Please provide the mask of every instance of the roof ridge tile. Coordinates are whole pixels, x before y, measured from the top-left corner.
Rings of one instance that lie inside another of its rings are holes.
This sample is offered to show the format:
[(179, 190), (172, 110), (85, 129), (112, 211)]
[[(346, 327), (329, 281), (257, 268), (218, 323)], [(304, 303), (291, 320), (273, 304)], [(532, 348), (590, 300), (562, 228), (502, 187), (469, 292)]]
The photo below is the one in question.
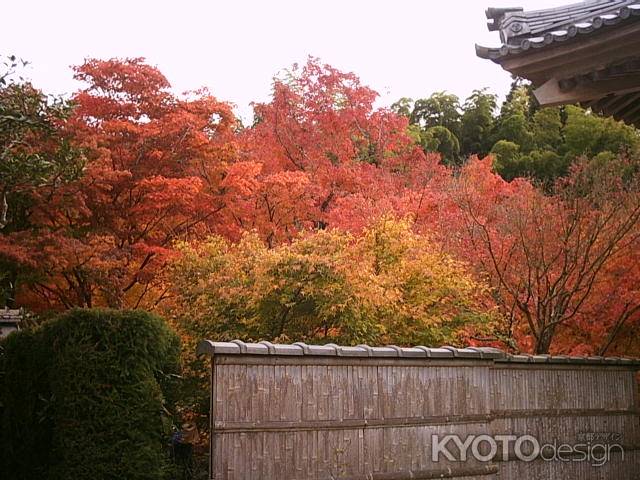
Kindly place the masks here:
[(427, 360), (440, 359), (491, 361), (502, 363), (529, 363), (603, 365), (631, 366), (640, 369), (640, 359), (611, 357), (587, 356), (583, 357), (562, 355), (534, 354), (511, 354), (493, 347), (467, 347), (461, 348), (449, 346), (435, 347), (416, 346), (412, 347), (400, 347), (393, 345), (376, 347), (362, 344), (355, 346), (342, 346), (332, 343), (321, 345), (307, 344), (303, 342), (298, 342), (291, 344), (275, 344), (268, 341), (263, 341), (255, 343), (246, 343), (240, 340), (235, 340), (227, 342), (216, 342), (208, 340), (202, 340), (198, 345), (197, 354), (213, 356), (220, 355), (263, 355), (286, 356), (325, 356), (414, 359), (419, 358)]
[[(603, 27), (615, 26), (624, 21), (640, 21), (640, 0), (589, 0), (565, 6), (540, 10), (526, 11), (522, 9), (498, 8), (487, 8), (487, 16), (491, 21), (488, 25), (490, 31), (499, 31), (503, 46), (494, 48), (476, 45), (476, 54), (480, 57), (496, 61), (507, 56), (520, 54), (532, 47), (537, 48), (557, 42), (561, 42), (578, 35), (585, 35), (590, 34)], [(565, 30), (569, 35), (556, 35), (552, 33)], [(545, 38), (544, 44), (533, 40), (541, 37)]]

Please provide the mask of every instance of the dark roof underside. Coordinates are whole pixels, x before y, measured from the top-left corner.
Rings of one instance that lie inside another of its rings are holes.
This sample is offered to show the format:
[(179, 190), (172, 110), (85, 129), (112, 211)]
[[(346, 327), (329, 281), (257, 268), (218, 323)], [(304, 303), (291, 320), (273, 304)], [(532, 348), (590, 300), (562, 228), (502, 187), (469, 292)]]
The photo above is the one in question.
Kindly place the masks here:
[(635, 92), (631, 93), (618, 95), (613, 94), (594, 100), (585, 102), (581, 102), (581, 107), (588, 108), (597, 113), (606, 116), (610, 116), (619, 121), (622, 121), (629, 125), (633, 125), (640, 129), (640, 92)]

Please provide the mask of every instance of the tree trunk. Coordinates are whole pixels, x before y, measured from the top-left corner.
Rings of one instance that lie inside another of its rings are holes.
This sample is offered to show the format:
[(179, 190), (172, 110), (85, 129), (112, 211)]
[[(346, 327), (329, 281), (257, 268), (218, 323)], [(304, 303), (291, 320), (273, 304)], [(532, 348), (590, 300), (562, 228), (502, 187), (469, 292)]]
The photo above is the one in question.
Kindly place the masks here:
[(545, 327), (541, 332), (536, 342), (534, 350), (534, 354), (548, 354), (555, 332), (555, 326), (550, 327)]

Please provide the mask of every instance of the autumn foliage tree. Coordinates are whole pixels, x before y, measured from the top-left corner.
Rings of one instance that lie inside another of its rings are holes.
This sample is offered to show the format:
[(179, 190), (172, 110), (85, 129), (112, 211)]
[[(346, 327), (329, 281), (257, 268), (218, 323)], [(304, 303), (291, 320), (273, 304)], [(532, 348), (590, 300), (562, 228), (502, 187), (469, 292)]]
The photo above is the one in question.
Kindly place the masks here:
[(403, 198), (408, 189), (413, 190), (416, 185), (424, 185), (435, 173), (434, 168), (444, 175), (444, 169), (437, 169), (437, 155), (426, 157), (407, 130), (407, 119), (387, 109), (372, 106), (378, 93), (362, 85), (354, 74), (341, 72), (312, 58), (303, 66), (288, 71), (274, 80), (272, 101), (255, 105), (256, 122), (253, 127), (244, 131), (241, 137), (246, 160), (233, 165), (246, 179), (246, 190), (234, 205), (232, 213), (239, 231), (255, 228), (270, 246), (292, 239), (301, 229), (336, 227), (361, 229), (371, 220), (389, 211), (397, 211), (407, 207)]
[(297, 238), (291, 243), (271, 248), (254, 234), (247, 234), (236, 244), (217, 236), (196, 244), (182, 244), (179, 249), (181, 254), (172, 265), (169, 275), (174, 296), (170, 308), (180, 328), (196, 338), (292, 341), (388, 344), (461, 344), (460, 327), (474, 324), (481, 328), (495, 319), (489, 306), (486, 287), (468, 272), (466, 265), (443, 252), (426, 236), (414, 233), (412, 221), (383, 218), (357, 236), (338, 230), (317, 232)]
[[(22, 81), (0, 84), (1, 187), (6, 206), (0, 204), (0, 268), (12, 304), (40, 309), (85, 306), (168, 308), (185, 335), (229, 338), (388, 343), (488, 343), (520, 351), (609, 354), (637, 351), (637, 333), (640, 328), (638, 170), (634, 155), (638, 140), (637, 131), (578, 108), (538, 109), (525, 86), (516, 83), (498, 115), (494, 95), (478, 89), (464, 103), (444, 91), (415, 102), (405, 98), (388, 108), (376, 107), (377, 93), (360, 83), (358, 77), (312, 59), (275, 77), (270, 100), (254, 105), (255, 122), (243, 127), (233, 116), (232, 107), (204, 90), (175, 95), (163, 74), (140, 59), (87, 61), (73, 71), (83, 86), (69, 102), (56, 103)], [(492, 153), (483, 159), (467, 155)]]
[(140, 306), (153, 289), (155, 276), (172, 252), (171, 245), (175, 239), (209, 230), (222, 223), (219, 213), (225, 206), (224, 176), (228, 164), (235, 155), (233, 136), (235, 120), (228, 104), (219, 102), (204, 90), (180, 99), (169, 92), (169, 81), (157, 70), (138, 59), (104, 61), (90, 60), (75, 69), (75, 78), (85, 85), (74, 97), (75, 109), (65, 129), (88, 159), (81, 179), (62, 185), (43, 186), (33, 192), (33, 207), (29, 214), (32, 227), (23, 231), (17, 231), (4, 238), (6, 255), (15, 257), (11, 245), (19, 245), (23, 258), (14, 259), (39, 266), (39, 274), (29, 283), (30, 291), (51, 306)]
[[(496, 298), (509, 322), (510, 333), (521, 349), (538, 353), (556, 351), (605, 354), (625, 324), (640, 321), (640, 299), (637, 288), (637, 250), (640, 237), (640, 201), (637, 164), (622, 159), (597, 166), (584, 162), (575, 168), (568, 178), (557, 185), (553, 195), (547, 195), (526, 181), (505, 182), (489, 170), (490, 158), (471, 162), (454, 182), (454, 194), (460, 208), (461, 232), (466, 251), (474, 253), (478, 267), (489, 277)], [(587, 342), (566, 341), (582, 328)]]

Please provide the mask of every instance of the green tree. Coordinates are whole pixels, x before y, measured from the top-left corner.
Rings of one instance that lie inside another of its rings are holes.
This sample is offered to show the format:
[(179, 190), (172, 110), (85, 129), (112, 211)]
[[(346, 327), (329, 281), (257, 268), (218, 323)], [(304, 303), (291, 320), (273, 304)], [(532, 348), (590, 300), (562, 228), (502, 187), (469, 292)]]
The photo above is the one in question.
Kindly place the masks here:
[(466, 100), (463, 107), (463, 113), (461, 119), (461, 133), (460, 137), (462, 154), (465, 156), (476, 154), (483, 156), (488, 153), (492, 145), (491, 138), (495, 120), (494, 115), (497, 104), (497, 100), (495, 95), (487, 92), (485, 88), (481, 90), (475, 90)]
[(514, 113), (505, 117), (501, 117), (497, 126), (495, 136), (499, 140), (505, 140), (518, 144), (523, 151), (528, 151), (531, 149), (534, 139), (531, 130), (531, 126), (526, 116), (522, 113)]
[(637, 152), (640, 138), (636, 129), (625, 125), (610, 118), (604, 118), (588, 110), (575, 106), (540, 108), (532, 94), (530, 85), (515, 81), (503, 104), (493, 132), (494, 145), (491, 150), (495, 157), (494, 167), (504, 179), (511, 180), (518, 177), (528, 177), (539, 182), (549, 189), (556, 179), (567, 174), (570, 166), (578, 157), (585, 156), (589, 158), (597, 157), (599, 162), (607, 158), (612, 158), (621, 153)]
[(437, 126), (444, 127), (457, 137), (460, 133), (461, 122), (460, 103), (459, 98), (455, 95), (444, 92), (435, 92), (430, 97), (416, 100), (410, 118), (411, 123), (420, 125), (422, 128), (427, 129)]
[(422, 146), (425, 151), (431, 151), (440, 153), (443, 163), (450, 166), (461, 164), (460, 149), (460, 145), (458, 139), (450, 130), (443, 126), (434, 126), (422, 131), (421, 140)]
[(493, 165), (494, 170), (503, 178), (508, 181), (514, 179), (522, 173), (520, 162), (521, 157), (519, 144), (506, 140), (500, 140), (495, 143), (490, 152), (494, 156)]
[(563, 157), (553, 151), (547, 150), (534, 150), (520, 158), (521, 171), (515, 176), (520, 177), (529, 177), (541, 183), (543, 187), (549, 190), (558, 178), (564, 176), (568, 173), (569, 162)]
[(532, 111), (532, 106), (534, 103), (532, 100), (532, 94), (529, 84), (522, 83), (522, 79), (516, 79), (512, 84), (510, 90), (505, 99), (501, 107), (500, 116), (505, 118), (515, 114), (519, 114), (530, 118)]
[(396, 114), (410, 118), (413, 110), (413, 99), (407, 97), (403, 97), (391, 105), (391, 110)]
[(20, 65), (14, 56), (3, 63), (4, 70), (0, 72), (0, 229), (11, 230), (10, 224), (24, 220), (24, 194), (34, 187), (53, 187), (66, 180), (77, 177), (83, 166), (76, 153), (60, 129), (70, 113), (72, 105), (60, 98), (48, 97), (16, 74), (16, 68)]
[(494, 133), (494, 138), (496, 141), (505, 140), (518, 144), (523, 152), (527, 152), (531, 149), (533, 141), (530, 120), (530, 95), (526, 85), (522, 84), (516, 80), (502, 105), (500, 114), (496, 121)]
[(563, 141), (562, 134), (563, 125), (561, 117), (561, 110), (557, 107), (548, 107), (537, 110), (533, 116), (532, 122), (533, 142), (536, 148), (555, 151), (558, 151)]
[(564, 131), (565, 142), (564, 153), (571, 158), (583, 155), (591, 157), (603, 152), (610, 152), (615, 154), (626, 151), (635, 151), (638, 147), (640, 139), (637, 130), (611, 118), (603, 118), (591, 112), (576, 106), (567, 106), (565, 110), (567, 115)]
[(45, 478), (52, 480), (72, 479), (79, 480), (110, 479), (157, 480), (168, 479), (171, 467), (166, 456), (166, 447), (179, 386), (175, 381), (180, 365), (180, 342), (177, 336), (162, 319), (143, 311), (85, 310), (71, 310), (35, 329), (13, 333), (0, 344), (0, 406), (0, 468), (3, 480), (19, 480)]

